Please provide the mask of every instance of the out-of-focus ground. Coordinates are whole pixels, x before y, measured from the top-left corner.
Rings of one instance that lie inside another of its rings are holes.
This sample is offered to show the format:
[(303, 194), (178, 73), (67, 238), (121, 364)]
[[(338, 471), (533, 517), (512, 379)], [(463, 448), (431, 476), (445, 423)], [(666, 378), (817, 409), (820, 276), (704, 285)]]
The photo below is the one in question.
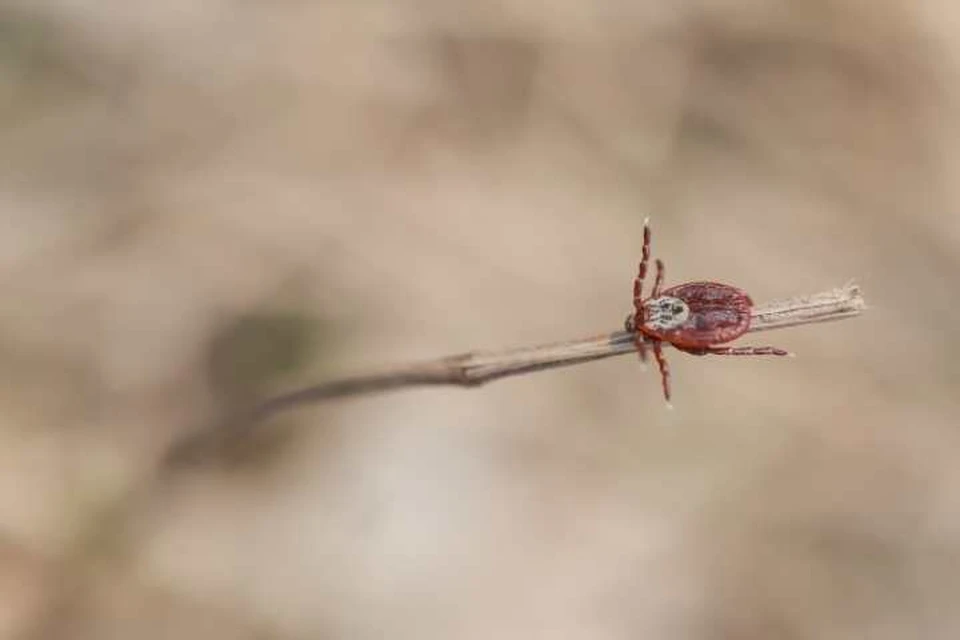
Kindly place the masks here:
[[(954, 3), (832, 0), (642, 2), (373, 0), (336, 2), (3, 0), (0, 14), (0, 638), (395, 638), (944, 639), (960, 637), (960, 260), (959, 13)], [(741, 285), (759, 301), (831, 288), (853, 278), (863, 285), (871, 310), (859, 319), (748, 337), (797, 352), (796, 360), (693, 358), (671, 353), (676, 410), (665, 411), (656, 374), (627, 357), (511, 379), (473, 390), (421, 390), (312, 407), (279, 418), (241, 453), (167, 477), (159, 490), (138, 493), (170, 441), (257, 397), (336, 374), (448, 354), (569, 339), (617, 328), (628, 310), (644, 215), (654, 216), (654, 253), (667, 262), (668, 282), (711, 278)]]

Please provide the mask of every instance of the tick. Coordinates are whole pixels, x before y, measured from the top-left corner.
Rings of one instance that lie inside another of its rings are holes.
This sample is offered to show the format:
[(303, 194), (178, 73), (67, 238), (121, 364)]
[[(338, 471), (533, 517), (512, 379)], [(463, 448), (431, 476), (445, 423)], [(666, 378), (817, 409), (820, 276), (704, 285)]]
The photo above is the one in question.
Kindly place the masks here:
[(660, 371), (664, 396), (668, 404), (671, 397), (669, 366), (663, 354), (662, 343), (667, 342), (677, 349), (695, 355), (767, 355), (784, 356), (791, 355), (786, 351), (775, 347), (719, 346), (734, 340), (749, 330), (753, 303), (747, 292), (736, 287), (716, 282), (693, 282), (681, 284), (661, 291), (664, 279), (664, 264), (659, 258), (655, 261), (657, 272), (651, 295), (645, 299), (641, 294), (650, 256), (651, 232), (648, 218), (644, 224), (642, 255), (633, 289), (634, 311), (625, 320), (625, 330), (633, 334), (639, 356), (645, 363), (647, 358), (646, 345), (651, 344)]

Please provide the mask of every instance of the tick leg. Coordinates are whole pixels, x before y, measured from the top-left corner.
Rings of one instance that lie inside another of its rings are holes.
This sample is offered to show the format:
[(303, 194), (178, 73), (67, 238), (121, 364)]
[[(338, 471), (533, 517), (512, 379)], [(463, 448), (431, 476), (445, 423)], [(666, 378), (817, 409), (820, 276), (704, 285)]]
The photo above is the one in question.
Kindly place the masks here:
[(655, 263), (657, 269), (655, 282), (651, 296), (655, 298), (659, 297), (664, 279), (664, 273), (665, 269), (664, 264), (661, 259), (657, 259)]
[(793, 355), (785, 350), (769, 346), (761, 347), (743, 346), (741, 347), (709, 347), (694, 349), (688, 349), (680, 348), (681, 350), (694, 355), (719, 355), (742, 356), (759, 356), (763, 355), (786, 356)]
[(638, 269), (638, 274), (634, 283), (634, 305), (639, 312), (642, 307), (642, 284), (646, 276), (647, 269), (650, 256), (651, 234), (651, 230), (649, 224), (649, 217), (644, 222), (642, 254)]
[(662, 348), (662, 344), (660, 340), (653, 340), (653, 349), (660, 371), (664, 396), (669, 405), (671, 396), (670, 387), (670, 371), (668, 363), (664, 356)]
[(641, 332), (637, 331), (634, 337), (634, 342), (636, 346), (637, 352), (642, 363), (646, 364), (647, 360), (646, 340), (644, 336)]

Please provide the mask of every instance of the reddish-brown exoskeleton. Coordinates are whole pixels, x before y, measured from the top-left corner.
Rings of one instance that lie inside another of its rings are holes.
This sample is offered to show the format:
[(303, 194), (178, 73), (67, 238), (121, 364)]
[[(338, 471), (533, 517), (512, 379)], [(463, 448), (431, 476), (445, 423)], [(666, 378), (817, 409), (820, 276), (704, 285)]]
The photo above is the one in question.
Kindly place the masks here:
[(661, 373), (663, 392), (668, 404), (670, 400), (670, 371), (662, 349), (662, 342), (667, 342), (679, 350), (696, 355), (791, 355), (786, 351), (772, 347), (740, 347), (716, 346), (732, 341), (749, 330), (753, 303), (747, 292), (735, 287), (715, 282), (692, 282), (661, 290), (664, 278), (664, 263), (656, 259), (657, 272), (652, 292), (649, 298), (642, 297), (642, 286), (650, 256), (651, 233), (648, 218), (644, 224), (642, 255), (634, 285), (633, 300), (635, 311), (626, 318), (625, 330), (634, 333), (637, 350), (642, 360), (646, 362), (646, 344), (651, 345)]

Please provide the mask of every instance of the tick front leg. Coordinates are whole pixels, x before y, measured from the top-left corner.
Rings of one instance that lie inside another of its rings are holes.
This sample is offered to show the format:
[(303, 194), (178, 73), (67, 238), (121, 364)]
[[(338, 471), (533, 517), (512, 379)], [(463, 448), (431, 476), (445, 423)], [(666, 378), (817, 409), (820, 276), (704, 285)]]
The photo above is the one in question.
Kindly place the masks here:
[(637, 310), (640, 311), (642, 298), (642, 285), (646, 276), (651, 249), (651, 230), (649, 224), (649, 217), (644, 222), (642, 253), (641, 260), (638, 267), (638, 274), (634, 283), (634, 303)]
[(644, 339), (642, 334), (638, 334), (634, 340), (637, 351), (641, 362), (645, 365), (647, 362), (647, 352)]
[(663, 353), (661, 340), (653, 340), (653, 349), (660, 371), (664, 396), (669, 405), (671, 397), (670, 382), (670, 372), (669, 365)]
[(644, 334), (638, 330), (636, 320), (636, 314), (631, 314), (626, 317), (624, 325), (625, 331), (633, 334), (634, 342), (640, 360), (645, 366), (647, 361), (646, 342), (646, 338)]
[(764, 355), (783, 356), (792, 356), (793, 354), (785, 350), (773, 347), (766, 346), (762, 347), (743, 346), (739, 347), (708, 347), (696, 349), (679, 348), (681, 350), (694, 355), (719, 355), (742, 356), (760, 356)]

